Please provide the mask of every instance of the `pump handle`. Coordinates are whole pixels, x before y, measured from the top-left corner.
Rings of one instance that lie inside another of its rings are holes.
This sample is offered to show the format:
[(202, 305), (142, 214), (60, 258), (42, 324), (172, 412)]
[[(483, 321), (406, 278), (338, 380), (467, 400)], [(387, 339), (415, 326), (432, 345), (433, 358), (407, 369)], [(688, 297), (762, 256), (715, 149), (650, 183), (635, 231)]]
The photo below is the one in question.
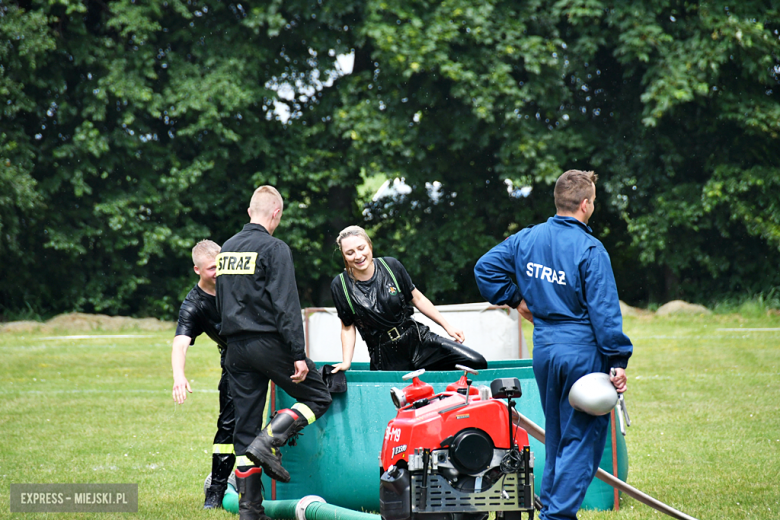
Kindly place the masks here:
[(465, 371), (466, 372), (474, 375), (478, 375), (479, 373), (478, 371), (471, 368), (463, 365), (458, 364), (454, 366), (456, 369)]
[(402, 379), (405, 380), (414, 379), (412, 378), (418, 377), (425, 373), (425, 369), (418, 369), (418, 370), (408, 373), (402, 376)]

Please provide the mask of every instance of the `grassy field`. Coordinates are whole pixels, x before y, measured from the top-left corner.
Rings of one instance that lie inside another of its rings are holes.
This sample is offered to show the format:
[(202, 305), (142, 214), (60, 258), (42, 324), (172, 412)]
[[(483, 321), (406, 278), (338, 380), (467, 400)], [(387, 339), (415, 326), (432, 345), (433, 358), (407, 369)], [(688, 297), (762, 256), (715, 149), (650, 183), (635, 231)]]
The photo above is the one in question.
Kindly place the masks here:
[[(136, 332), (133, 338), (91, 337), (87, 339), (63, 339), (40, 333), (0, 334), (0, 396), (0, 518), (126, 518), (125, 514), (9, 514), (10, 483), (139, 483), (139, 518), (236, 518), (225, 511), (202, 511), (202, 482), (210, 468), (210, 450), (217, 410), (218, 353), (209, 341), (203, 338), (189, 351), (187, 371), (195, 391), (183, 406), (175, 406), (171, 400), (170, 351), (171, 332)], [(758, 328), (780, 328), (780, 316), (753, 312), (748, 318), (737, 315), (626, 318), (625, 328), (637, 347), (629, 368), (629, 391), (626, 398), (634, 425), (628, 430), (629, 484), (699, 519), (741, 518), (778, 519), (780, 508), (780, 331), (747, 330)], [(626, 497), (619, 512), (581, 512), (582, 519), (660, 519), (662, 515)]]

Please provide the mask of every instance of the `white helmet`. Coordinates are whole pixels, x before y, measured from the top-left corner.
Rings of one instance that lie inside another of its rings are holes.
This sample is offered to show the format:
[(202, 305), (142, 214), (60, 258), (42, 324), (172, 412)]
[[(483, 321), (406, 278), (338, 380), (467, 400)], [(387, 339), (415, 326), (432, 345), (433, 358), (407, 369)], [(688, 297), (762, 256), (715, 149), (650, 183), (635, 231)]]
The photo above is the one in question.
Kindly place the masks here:
[(616, 406), (618, 399), (618, 394), (614, 386), (610, 380), (610, 375), (603, 373), (591, 373), (582, 377), (574, 383), (569, 393), (569, 403), (576, 410), (581, 411), (596, 416), (606, 415)]

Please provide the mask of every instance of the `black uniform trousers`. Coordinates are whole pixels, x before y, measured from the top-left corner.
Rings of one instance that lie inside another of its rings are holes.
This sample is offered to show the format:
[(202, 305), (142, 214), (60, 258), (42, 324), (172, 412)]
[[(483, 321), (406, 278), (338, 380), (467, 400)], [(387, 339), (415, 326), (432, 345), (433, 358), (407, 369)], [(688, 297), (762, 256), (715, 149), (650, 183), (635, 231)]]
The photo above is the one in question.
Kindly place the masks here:
[(230, 391), (228, 374), (223, 364), (222, 371), (218, 386), (219, 396), (219, 414), (217, 422), (217, 432), (212, 443), (216, 446), (233, 445), (233, 432), (235, 424), (235, 413), (233, 400)]
[(290, 378), (294, 373), (294, 361), (290, 350), (277, 333), (266, 333), (239, 340), (229, 340), (226, 363), (235, 410), (234, 447), (237, 456), (245, 455), (246, 448), (262, 430), (269, 380), (273, 382), (300, 403), (307, 406), (314, 415), (315, 419), (321, 417), (331, 405), (331, 396), (313, 362), (306, 358), (309, 371), (305, 380), (296, 384)]
[(234, 453), (233, 440), (235, 421), (235, 412), (233, 400), (229, 388), (229, 378), (224, 366), (225, 355), (224, 350), (221, 358), (222, 372), (218, 386), (219, 396), (219, 414), (217, 422), (217, 430), (213, 442), (211, 480), (212, 486), (224, 489), (228, 483), (228, 479), (236, 460)]
[(457, 342), (440, 336), (430, 331), (429, 327), (414, 320), (404, 323), (405, 331), (394, 341), (387, 338), (377, 343), (369, 344), (369, 352), (371, 360), (370, 370), (397, 371), (409, 371), (423, 369), (434, 371), (456, 370), (455, 365), (463, 365), (476, 370), (487, 368), (487, 362), (481, 354)]

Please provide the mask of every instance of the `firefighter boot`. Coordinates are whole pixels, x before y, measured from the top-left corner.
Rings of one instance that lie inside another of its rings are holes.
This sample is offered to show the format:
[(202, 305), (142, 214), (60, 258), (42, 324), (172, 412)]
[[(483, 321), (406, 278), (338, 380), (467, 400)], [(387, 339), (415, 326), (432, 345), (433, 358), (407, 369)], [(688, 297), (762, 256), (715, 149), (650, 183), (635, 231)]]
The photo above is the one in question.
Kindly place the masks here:
[(246, 449), (246, 456), (256, 464), (262, 466), (269, 477), (280, 482), (286, 483), (290, 481), (290, 476), (287, 470), (281, 466), (281, 454), (279, 450), (291, 437), (295, 436), (308, 424), (308, 420), (294, 410), (285, 409), (277, 412), (269, 423)]
[(239, 520), (271, 520), (264, 512), (262, 491), (263, 493), (262, 479), (262, 469), (258, 467), (251, 467), (242, 472), (238, 467), (235, 472), (239, 494)]
[(228, 479), (233, 468), (235, 458), (235, 454), (224, 454), (214, 453), (212, 457), (212, 478), (210, 486), (206, 491), (206, 497), (203, 509), (209, 509), (222, 508), (222, 501), (228, 485)]

